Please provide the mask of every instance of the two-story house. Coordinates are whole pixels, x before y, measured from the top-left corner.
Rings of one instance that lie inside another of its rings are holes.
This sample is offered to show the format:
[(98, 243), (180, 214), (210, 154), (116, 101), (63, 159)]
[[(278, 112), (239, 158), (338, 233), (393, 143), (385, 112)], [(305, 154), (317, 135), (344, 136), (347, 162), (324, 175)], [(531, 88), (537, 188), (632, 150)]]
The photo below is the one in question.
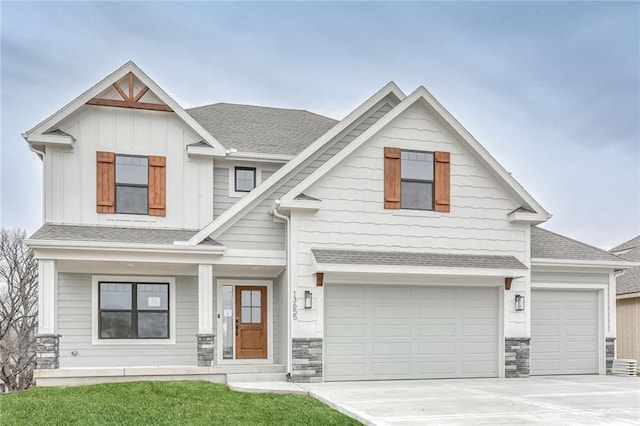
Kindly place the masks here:
[(44, 225), (27, 241), (39, 260), (40, 286), (37, 384), (48, 385), (153, 378), (202, 378), (224, 382), (229, 374), (253, 373), (288, 374), (294, 382), (430, 378), (507, 377), (553, 374), (605, 374), (613, 356), (615, 335), (615, 275), (633, 264), (609, 253), (539, 228), (551, 216), (423, 86), (406, 96), (394, 83), (387, 84), (339, 122), (307, 111), (227, 104), (216, 104), (185, 110), (130, 61), (23, 135), (44, 166)]

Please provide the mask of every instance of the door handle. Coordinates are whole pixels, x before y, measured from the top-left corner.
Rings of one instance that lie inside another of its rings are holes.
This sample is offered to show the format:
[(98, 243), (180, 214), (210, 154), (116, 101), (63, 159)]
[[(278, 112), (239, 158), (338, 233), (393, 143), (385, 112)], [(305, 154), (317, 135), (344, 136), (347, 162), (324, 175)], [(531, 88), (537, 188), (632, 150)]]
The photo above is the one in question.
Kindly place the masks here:
[(239, 321), (239, 317), (235, 317), (235, 335), (238, 336), (238, 329)]

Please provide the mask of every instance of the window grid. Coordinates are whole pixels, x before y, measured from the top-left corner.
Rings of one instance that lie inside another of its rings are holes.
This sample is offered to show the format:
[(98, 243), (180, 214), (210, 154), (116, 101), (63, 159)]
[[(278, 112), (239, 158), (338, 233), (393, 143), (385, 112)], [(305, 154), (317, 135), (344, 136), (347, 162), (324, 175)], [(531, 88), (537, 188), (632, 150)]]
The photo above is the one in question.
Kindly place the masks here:
[[(103, 340), (120, 339), (124, 339), (128, 340), (135, 339), (170, 339), (170, 319), (169, 317), (170, 295), (169, 283), (151, 283), (147, 282), (143, 283), (106, 282), (99, 282), (98, 287), (98, 338)], [(131, 313), (131, 337), (127, 338), (119, 337), (102, 337), (102, 312), (125, 313)], [(131, 286), (131, 309), (102, 309), (102, 293), (101, 289), (103, 284), (113, 284), (126, 286), (127, 285)], [(167, 309), (138, 309), (137, 284), (144, 285), (157, 285), (166, 288), (167, 300)], [(163, 313), (167, 314), (167, 324), (166, 337), (138, 337), (138, 313)]]

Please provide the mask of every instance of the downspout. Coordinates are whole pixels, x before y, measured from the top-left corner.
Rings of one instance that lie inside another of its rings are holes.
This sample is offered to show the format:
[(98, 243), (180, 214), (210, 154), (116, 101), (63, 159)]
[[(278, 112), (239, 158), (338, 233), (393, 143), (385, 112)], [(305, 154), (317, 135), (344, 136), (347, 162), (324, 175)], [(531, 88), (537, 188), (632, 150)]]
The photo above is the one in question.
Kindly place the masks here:
[(289, 310), (291, 306), (291, 288), (292, 278), (291, 269), (292, 262), (291, 239), (290, 218), (278, 212), (280, 205), (280, 200), (275, 200), (276, 207), (272, 210), (273, 216), (286, 222), (286, 253), (287, 275), (287, 353), (287, 359), (286, 364), (287, 376), (290, 380), (292, 372), (292, 346), (291, 335), (292, 323), (291, 314)]

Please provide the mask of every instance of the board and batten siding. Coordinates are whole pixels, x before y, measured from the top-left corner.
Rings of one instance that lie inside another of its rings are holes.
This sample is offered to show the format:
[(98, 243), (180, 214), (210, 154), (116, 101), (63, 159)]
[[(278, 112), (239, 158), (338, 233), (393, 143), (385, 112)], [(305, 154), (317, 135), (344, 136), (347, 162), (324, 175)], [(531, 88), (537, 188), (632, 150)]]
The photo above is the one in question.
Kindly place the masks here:
[[(314, 265), (311, 248), (413, 251), (418, 252), (514, 256), (528, 266), (528, 246), (529, 230), (527, 225), (509, 223), (508, 214), (518, 206), (509, 193), (463, 143), (447, 130), (420, 105), (414, 105), (405, 111), (304, 192), (323, 201), (322, 208), (314, 213), (293, 213), (293, 219), (297, 241), (296, 283), (300, 293), (305, 289), (315, 287)], [(451, 211), (447, 213), (429, 211), (384, 209), (384, 147), (429, 151), (445, 151), (451, 153)], [(323, 328), (321, 314), (309, 317), (310, 324), (298, 323), (299, 334), (321, 336)], [(523, 335), (525, 318), (514, 313), (513, 317), (505, 318), (505, 334)], [(519, 280), (514, 289), (526, 289), (527, 277)], [(318, 293), (318, 312), (322, 309), (322, 293)]]
[(617, 358), (626, 359), (634, 359), (640, 362), (640, 297), (634, 297), (630, 298), (623, 298), (617, 299), (616, 309), (617, 315), (617, 337), (616, 346)]
[[(157, 366), (197, 366), (197, 348), (196, 335), (198, 331), (198, 288), (197, 277), (187, 276), (176, 276), (176, 312), (170, 313), (176, 317), (176, 343), (167, 345), (92, 345), (92, 309), (98, 309), (92, 306), (92, 276), (88, 274), (60, 273), (58, 280), (58, 332), (60, 336), (60, 368), (87, 367)], [(71, 355), (74, 350), (78, 355)]]
[[(285, 250), (285, 233), (284, 224), (273, 222), (273, 217), (270, 213), (274, 201), (280, 198), (323, 164), (339, 152), (352, 141), (375, 123), (392, 109), (392, 104), (385, 102), (375, 108), (359, 122), (354, 123), (353, 127), (345, 132), (343, 136), (328, 146), (311, 160), (301, 171), (297, 173), (272, 192), (261, 202), (235, 224), (214, 239), (231, 248)], [(222, 188), (221, 184), (216, 184), (216, 193), (221, 195)], [(274, 230), (278, 230), (279, 239), (275, 239)], [(216, 180), (223, 173), (216, 170)], [(221, 214), (220, 210), (216, 208), (215, 213)], [(273, 224), (267, 226), (267, 222)]]
[[(73, 150), (48, 150), (44, 160), (45, 223), (163, 227), (190, 229), (199, 229), (213, 219), (213, 194), (211, 190), (213, 175), (213, 160), (204, 158), (189, 158), (185, 146), (201, 140), (175, 113), (167, 112), (93, 106), (85, 106), (60, 124), (60, 129), (77, 139)], [(116, 154), (165, 156), (167, 182), (166, 217), (117, 214), (97, 214), (96, 209), (96, 151), (116, 152)]]

